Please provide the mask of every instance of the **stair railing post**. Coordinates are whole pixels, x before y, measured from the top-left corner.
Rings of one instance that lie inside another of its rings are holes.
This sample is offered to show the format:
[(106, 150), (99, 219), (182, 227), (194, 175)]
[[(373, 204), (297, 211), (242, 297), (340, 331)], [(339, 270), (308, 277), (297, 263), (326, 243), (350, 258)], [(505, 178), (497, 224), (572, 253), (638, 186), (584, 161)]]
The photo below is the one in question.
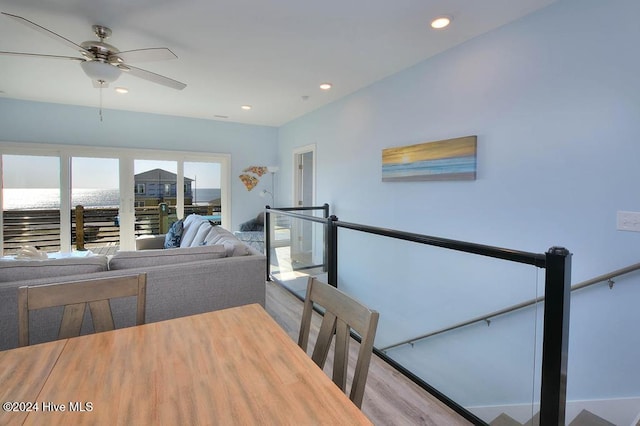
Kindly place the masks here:
[(327, 230), (326, 246), (325, 250), (327, 254), (328, 262), (327, 260), (328, 284), (337, 287), (338, 283), (337, 273), (338, 263), (338, 257), (337, 230), (338, 228), (337, 223), (338, 219), (335, 215), (331, 215), (326, 222)]
[(542, 359), (541, 397), (540, 404), (540, 424), (565, 426), (567, 371), (570, 304), (571, 279), (571, 253), (563, 247), (551, 247), (546, 254), (545, 296)]
[[(323, 272), (327, 272), (329, 267), (329, 251), (327, 247), (328, 241), (329, 228), (328, 224), (325, 224), (324, 229), (324, 241), (325, 247), (323, 255)], [(329, 216), (329, 204), (325, 203), (322, 207), (323, 213), (323, 217), (328, 220)]]

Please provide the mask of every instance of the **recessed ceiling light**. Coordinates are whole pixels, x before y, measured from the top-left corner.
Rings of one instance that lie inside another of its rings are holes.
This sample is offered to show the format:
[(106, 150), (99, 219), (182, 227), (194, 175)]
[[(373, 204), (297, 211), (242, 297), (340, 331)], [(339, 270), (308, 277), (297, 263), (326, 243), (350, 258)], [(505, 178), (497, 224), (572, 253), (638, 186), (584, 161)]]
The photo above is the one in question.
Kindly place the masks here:
[(320, 87), (321, 90), (330, 90), (332, 88), (332, 84), (327, 82), (323, 83), (321, 83), (319, 87)]
[(252, 108), (252, 106), (250, 105), (243, 105), (242, 104), (241, 109), (246, 110), (251, 110)]
[(122, 87), (116, 87), (115, 90), (117, 93), (124, 94), (128, 93), (130, 91), (126, 88)]
[(446, 16), (442, 16), (442, 17), (435, 18), (435, 19), (431, 21), (431, 27), (435, 29), (442, 29), (448, 26), (451, 22), (451, 18)]

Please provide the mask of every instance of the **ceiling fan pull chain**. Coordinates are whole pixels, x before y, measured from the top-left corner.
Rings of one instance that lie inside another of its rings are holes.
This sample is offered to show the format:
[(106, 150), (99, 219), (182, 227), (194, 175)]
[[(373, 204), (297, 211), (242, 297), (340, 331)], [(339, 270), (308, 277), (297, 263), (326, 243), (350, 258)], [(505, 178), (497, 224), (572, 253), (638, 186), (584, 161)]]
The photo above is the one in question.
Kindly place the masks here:
[(101, 123), (103, 121), (102, 106), (102, 99), (103, 87), (103, 83), (100, 83), (100, 87), (99, 92), (100, 90), (99, 107), (99, 115)]

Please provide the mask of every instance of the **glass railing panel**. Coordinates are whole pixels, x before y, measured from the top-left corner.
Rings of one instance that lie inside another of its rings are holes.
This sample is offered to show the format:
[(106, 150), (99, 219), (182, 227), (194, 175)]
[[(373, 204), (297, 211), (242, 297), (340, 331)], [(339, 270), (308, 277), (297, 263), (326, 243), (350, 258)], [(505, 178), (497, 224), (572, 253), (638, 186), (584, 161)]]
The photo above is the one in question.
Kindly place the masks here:
[[(269, 272), (271, 277), (292, 291), (302, 296), (305, 294), (307, 281), (309, 276), (325, 276), (326, 272), (325, 260), (325, 225), (323, 224), (281, 214), (272, 213), (270, 219), (271, 246)], [(308, 216), (322, 217), (322, 211), (313, 211), (299, 212)]]
[(640, 311), (637, 304), (640, 299), (640, 271), (616, 277), (609, 282), (605, 281), (571, 292), (571, 315), (567, 389), (567, 405), (566, 414), (567, 424), (597, 424), (640, 425), (640, 369), (637, 364), (640, 359), (640, 332), (628, 333), (628, 324), (640, 324)]
[(338, 242), (338, 287), (380, 313), (375, 347), (457, 403), (488, 423), (500, 416), (508, 416), (522, 423), (529, 421), (537, 412), (539, 402), (542, 324), (543, 310), (541, 304), (425, 338), (420, 337), (540, 296), (544, 288), (544, 271), (531, 266), (378, 236), (340, 228)]

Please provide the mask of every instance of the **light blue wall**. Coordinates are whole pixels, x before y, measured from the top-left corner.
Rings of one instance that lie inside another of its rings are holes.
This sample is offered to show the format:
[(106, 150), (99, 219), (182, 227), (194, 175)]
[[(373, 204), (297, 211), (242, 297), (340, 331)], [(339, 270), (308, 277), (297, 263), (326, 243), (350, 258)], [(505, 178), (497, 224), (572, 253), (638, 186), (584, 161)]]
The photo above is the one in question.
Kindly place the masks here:
[(31, 102), (0, 98), (0, 141), (62, 144), (202, 152), (209, 153), (231, 154), (232, 228), (237, 229), (240, 223), (256, 216), (266, 203), (258, 193), (271, 182), (261, 183), (249, 193), (238, 178), (244, 168), (253, 165), (268, 165), (276, 163), (277, 129), (273, 127), (247, 125), (234, 123), (132, 112), (109, 110), (103, 111), (104, 121), (100, 123), (97, 109), (56, 104)]
[[(546, 9), (468, 42), (281, 127), (278, 135), (281, 164), (279, 199), (291, 203), (291, 152), (297, 147), (314, 143), (317, 147), (317, 203), (330, 202), (333, 212), (343, 220), (541, 253), (556, 244), (573, 251), (573, 281), (577, 282), (640, 261), (640, 233), (616, 231), (617, 210), (640, 211), (638, 184), (640, 180), (640, 54), (638, 50), (640, 3), (636, 0), (562, 0)], [(640, 335), (636, 330), (640, 320), (640, 310), (629, 301), (640, 300), (640, 279), (637, 275), (619, 280), (614, 291), (604, 287), (574, 293), (571, 318), (569, 398), (577, 399), (640, 395)], [(469, 135), (478, 135), (478, 174), (476, 182), (381, 183), (381, 151), (385, 148)], [(393, 290), (377, 298), (369, 289), (395, 286), (396, 294), (407, 290), (394, 280), (395, 272), (380, 269), (380, 258), (399, 256), (396, 250), (373, 253), (366, 246), (340, 252), (342, 283), (370, 303), (389, 305), (393, 316)], [(428, 324), (431, 317), (476, 307), (477, 295), (469, 284), (469, 298), (463, 292), (452, 303), (429, 304), (448, 283), (440, 282), (435, 286), (411, 287), (413, 303), (424, 304), (423, 320)], [(391, 268), (402, 269), (403, 275), (429, 276), (418, 258), (412, 264), (388, 262)], [(362, 264), (364, 256), (375, 256), (369, 288), (358, 288), (357, 277), (369, 276)], [(468, 270), (468, 281), (474, 281), (474, 270)], [(489, 294), (491, 282), (482, 282)], [(517, 283), (510, 283), (515, 295)]]

